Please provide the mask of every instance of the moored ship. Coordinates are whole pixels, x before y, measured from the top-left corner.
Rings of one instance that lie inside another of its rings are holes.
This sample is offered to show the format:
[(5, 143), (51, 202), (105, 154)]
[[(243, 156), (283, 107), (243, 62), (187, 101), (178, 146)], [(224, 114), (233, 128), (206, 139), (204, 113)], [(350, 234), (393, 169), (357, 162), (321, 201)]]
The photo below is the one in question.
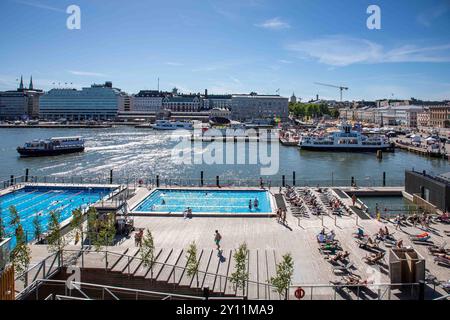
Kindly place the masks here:
[(177, 121), (161, 120), (157, 120), (152, 126), (153, 129), (158, 130), (176, 130), (178, 129), (193, 130), (193, 124), (190, 122)]
[(330, 151), (353, 152), (375, 152), (379, 150), (386, 151), (393, 151), (395, 146), (384, 136), (374, 136), (368, 137), (357, 131), (351, 130), (351, 125), (347, 123), (344, 123), (340, 126), (339, 131), (333, 132), (327, 135), (315, 135), (303, 136), (298, 145), (302, 150), (321, 151)]
[(18, 147), (17, 150), (21, 157), (53, 156), (63, 154), (73, 153), (80, 152), (84, 151), (84, 138), (77, 136), (73, 137), (54, 137), (49, 139), (41, 140), (36, 140), (30, 141), (25, 143), (23, 147)]

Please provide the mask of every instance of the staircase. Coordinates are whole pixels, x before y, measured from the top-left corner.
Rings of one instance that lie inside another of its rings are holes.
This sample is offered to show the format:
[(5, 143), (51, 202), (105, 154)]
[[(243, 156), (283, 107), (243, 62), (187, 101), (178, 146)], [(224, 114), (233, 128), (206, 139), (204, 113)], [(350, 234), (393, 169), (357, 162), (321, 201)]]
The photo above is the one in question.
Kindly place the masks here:
[[(83, 268), (82, 276), (88, 277), (83, 280), (90, 282), (96, 281), (97, 283), (103, 279), (111, 285), (119, 285), (123, 287), (168, 291), (181, 294), (202, 294), (203, 288), (209, 287), (211, 296), (246, 296), (250, 299), (275, 299), (279, 297), (268, 284), (269, 279), (275, 275), (276, 265), (280, 258), (273, 249), (257, 249), (249, 251), (247, 269), (250, 277), (244, 289), (236, 290), (230, 281), (231, 275), (234, 271), (233, 249), (222, 250), (221, 256), (215, 249), (200, 249), (198, 254), (199, 264), (199, 271), (197, 276), (189, 277), (186, 270), (187, 258), (186, 250), (180, 249), (170, 249), (164, 248), (155, 250), (155, 262), (152, 268), (144, 266), (140, 254), (140, 247), (119, 250), (104, 252), (92, 252), (84, 253), (83, 263), (79, 257), (76, 264)], [(91, 269), (92, 275), (87, 274)]]

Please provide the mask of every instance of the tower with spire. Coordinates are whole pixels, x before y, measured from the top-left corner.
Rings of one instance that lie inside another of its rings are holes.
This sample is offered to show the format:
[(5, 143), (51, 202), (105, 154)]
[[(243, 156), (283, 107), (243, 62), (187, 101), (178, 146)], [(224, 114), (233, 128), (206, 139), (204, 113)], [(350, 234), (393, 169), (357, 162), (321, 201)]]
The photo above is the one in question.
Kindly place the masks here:
[(33, 81), (32, 76), (31, 74), (29, 86), (29, 90), (33, 90)]
[(23, 90), (24, 89), (23, 82), (23, 76), (21, 75), (20, 83), (19, 86), (19, 90)]
[(293, 93), (290, 99), (291, 104), (292, 103), (296, 103), (297, 101), (297, 99), (294, 92)]

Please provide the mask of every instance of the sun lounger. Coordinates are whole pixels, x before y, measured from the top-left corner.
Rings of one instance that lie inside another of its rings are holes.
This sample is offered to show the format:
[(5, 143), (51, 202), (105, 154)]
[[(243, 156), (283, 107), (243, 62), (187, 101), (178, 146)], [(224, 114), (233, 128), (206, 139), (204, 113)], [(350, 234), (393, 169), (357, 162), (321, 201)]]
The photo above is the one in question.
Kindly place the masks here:
[(450, 258), (446, 255), (437, 255), (439, 256), (435, 256), (434, 261), (435, 263), (448, 267), (450, 267)]
[(350, 262), (346, 264), (340, 264), (337, 266), (333, 267), (333, 271), (334, 273), (338, 272), (343, 273), (350, 273), (351, 275), (352, 271), (351, 270), (353, 269), (354, 265), (352, 262)]
[(371, 264), (376, 264), (384, 260), (385, 254), (385, 252), (381, 252), (376, 254), (375, 254), (368, 256), (367, 256), (363, 258), (366, 263)]

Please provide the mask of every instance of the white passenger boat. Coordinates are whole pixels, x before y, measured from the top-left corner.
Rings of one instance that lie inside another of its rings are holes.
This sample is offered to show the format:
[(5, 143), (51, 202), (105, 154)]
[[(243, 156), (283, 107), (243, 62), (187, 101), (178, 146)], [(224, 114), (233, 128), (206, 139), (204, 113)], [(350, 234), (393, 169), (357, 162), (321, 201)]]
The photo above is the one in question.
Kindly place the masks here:
[(192, 130), (194, 129), (193, 124), (194, 123), (189, 122), (177, 121), (161, 120), (157, 120), (152, 126), (153, 129), (158, 130), (175, 130), (179, 129)]
[(379, 150), (388, 151), (393, 151), (394, 147), (385, 136), (381, 135), (368, 137), (357, 131), (353, 131), (350, 124), (344, 122), (339, 128), (340, 130), (329, 134), (321, 135), (313, 135), (303, 136), (299, 142), (299, 146), (301, 149), (315, 151), (330, 151), (353, 152), (375, 152)]

